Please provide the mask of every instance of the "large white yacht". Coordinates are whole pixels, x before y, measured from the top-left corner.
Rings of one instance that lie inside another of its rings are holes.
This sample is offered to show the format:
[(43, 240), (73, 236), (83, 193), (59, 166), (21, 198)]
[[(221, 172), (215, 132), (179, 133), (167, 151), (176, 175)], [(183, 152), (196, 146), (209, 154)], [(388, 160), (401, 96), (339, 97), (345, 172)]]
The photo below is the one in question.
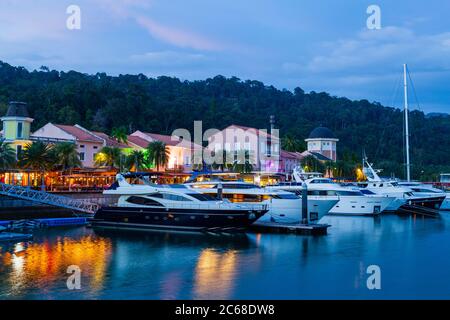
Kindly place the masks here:
[[(257, 221), (268, 221), (284, 223), (298, 223), (301, 221), (302, 209), (302, 201), (301, 197), (295, 194), (281, 190), (271, 190), (268, 188), (262, 188), (252, 184), (239, 181), (228, 181), (213, 180), (207, 181), (184, 183), (187, 187), (205, 194), (215, 197), (220, 193), (222, 197), (234, 203), (250, 204), (255, 203), (268, 204), (269, 212)], [(312, 222), (320, 220), (338, 201), (336, 198), (327, 198), (312, 196), (308, 198), (308, 220)]]
[(391, 203), (386, 210), (389, 211), (396, 211), (401, 207), (407, 204), (435, 210), (439, 208), (445, 198), (445, 195), (436, 195), (414, 194), (414, 191), (409, 187), (400, 185), (396, 180), (386, 180), (379, 177), (377, 170), (374, 170), (371, 164), (370, 164), (365, 157), (364, 162), (364, 172), (367, 178), (367, 182), (361, 183), (358, 184), (362, 191), (367, 190), (374, 193), (382, 195), (392, 196), (397, 199)]
[[(335, 197), (338, 201), (329, 212), (329, 214), (350, 215), (377, 215), (384, 211), (394, 199), (394, 197), (375, 195), (377, 194), (364, 194), (359, 189), (350, 187), (345, 187), (333, 182), (331, 179), (325, 178), (312, 178), (303, 182), (307, 185), (308, 191), (308, 196), (331, 197)], [(296, 189), (296, 192), (301, 192), (301, 187), (291, 187), (290, 189)], [(290, 190), (285, 187), (281, 186), (285, 190)]]
[[(395, 198), (387, 196), (382, 196), (371, 193), (364, 193), (355, 187), (345, 187), (333, 182), (331, 179), (321, 177), (321, 174), (315, 173), (310, 174), (306, 173), (300, 168), (296, 166), (293, 173), (294, 182), (289, 182), (281, 183), (275, 186), (269, 187), (272, 189), (283, 190), (293, 192), (301, 195), (303, 183), (306, 184), (308, 191), (308, 197), (322, 197), (326, 199), (334, 199), (338, 202), (330, 209), (329, 214), (350, 215), (377, 215), (384, 211)], [(306, 176), (311, 178), (303, 180)]]
[(92, 224), (96, 226), (111, 228), (142, 229), (172, 229), (184, 231), (228, 231), (244, 229), (265, 214), (268, 210), (266, 204), (240, 204), (232, 203), (226, 200), (221, 201), (181, 185), (174, 185), (164, 186), (151, 184), (143, 179), (139, 179), (140, 184), (131, 184), (124, 178), (141, 178), (132, 174), (124, 175), (118, 174), (116, 183), (112, 185), (109, 189), (104, 191), (105, 196), (117, 197), (117, 205), (102, 206), (95, 214)]

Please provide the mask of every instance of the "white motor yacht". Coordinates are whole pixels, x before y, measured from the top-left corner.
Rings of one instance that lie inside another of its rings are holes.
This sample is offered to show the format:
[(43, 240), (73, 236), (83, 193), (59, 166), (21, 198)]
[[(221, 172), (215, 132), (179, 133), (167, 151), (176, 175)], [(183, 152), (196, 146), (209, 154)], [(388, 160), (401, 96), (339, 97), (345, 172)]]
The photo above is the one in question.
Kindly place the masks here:
[(94, 226), (110, 228), (141, 229), (172, 229), (182, 231), (230, 231), (244, 229), (268, 212), (267, 205), (258, 203), (244, 204), (232, 203), (226, 200), (221, 201), (181, 185), (174, 185), (164, 186), (151, 184), (141, 179), (142, 184), (131, 184), (124, 178), (140, 178), (132, 174), (124, 175), (118, 174), (116, 183), (112, 185), (109, 189), (104, 191), (105, 196), (117, 197), (117, 205), (102, 206), (96, 213), (92, 222)]
[[(228, 181), (213, 180), (199, 182), (185, 183), (186, 187), (217, 198), (220, 192), (220, 196), (234, 203), (250, 204), (255, 203), (268, 204), (269, 212), (257, 221), (268, 221), (284, 223), (300, 223), (302, 214), (302, 201), (301, 196), (285, 191), (259, 187), (253, 184), (247, 183), (240, 181)], [(336, 198), (324, 198), (312, 196), (308, 198), (308, 220), (312, 222), (320, 220), (338, 201)]]
[[(304, 182), (308, 190), (308, 197), (321, 197), (324, 199), (333, 199), (338, 202), (330, 209), (329, 214), (352, 215), (375, 215), (379, 214), (386, 209), (389, 204), (394, 201), (394, 197), (375, 195), (377, 194), (365, 194), (355, 187), (345, 187), (333, 182), (331, 179), (323, 178), (318, 174), (308, 175), (300, 168), (296, 167), (293, 173), (294, 182), (285, 182), (271, 188), (293, 192), (297, 194), (301, 194)], [(313, 177), (303, 181), (304, 177)]]
[(364, 162), (364, 172), (368, 181), (363, 183), (359, 183), (358, 186), (363, 190), (368, 190), (377, 194), (391, 196), (397, 198), (388, 207), (385, 211), (396, 211), (404, 205), (406, 204), (435, 210), (439, 208), (445, 198), (445, 195), (435, 195), (414, 194), (414, 191), (409, 187), (403, 186), (394, 180), (384, 180), (379, 177), (377, 172), (372, 166), (365, 157)]

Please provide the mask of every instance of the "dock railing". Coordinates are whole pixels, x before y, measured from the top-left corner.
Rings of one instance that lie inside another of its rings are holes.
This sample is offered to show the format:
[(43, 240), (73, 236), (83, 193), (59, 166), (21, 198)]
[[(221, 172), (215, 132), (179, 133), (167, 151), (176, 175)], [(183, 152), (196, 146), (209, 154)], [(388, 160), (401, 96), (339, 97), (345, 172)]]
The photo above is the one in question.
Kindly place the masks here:
[(90, 214), (94, 214), (98, 209), (99, 205), (86, 200), (74, 199), (68, 197), (57, 195), (52, 194), (47, 192), (34, 190), (27, 187), (24, 187), (0, 183), (0, 195), (7, 196), (24, 200), (32, 201), (49, 205), (73, 210), (76, 211)]

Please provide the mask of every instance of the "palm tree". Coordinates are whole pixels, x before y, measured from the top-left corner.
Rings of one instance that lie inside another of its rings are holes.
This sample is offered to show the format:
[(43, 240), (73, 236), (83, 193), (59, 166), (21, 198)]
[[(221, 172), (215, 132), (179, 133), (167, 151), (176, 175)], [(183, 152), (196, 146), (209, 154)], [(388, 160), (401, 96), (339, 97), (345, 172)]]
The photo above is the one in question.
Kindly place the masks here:
[(322, 172), (325, 170), (324, 166), (318, 159), (311, 155), (308, 155), (301, 160), (301, 164), (305, 171), (308, 172)]
[(233, 162), (229, 162), (226, 160), (229, 160), (230, 156), (230, 152), (228, 152), (225, 150), (220, 150), (214, 153), (217, 155), (222, 155), (222, 159), (220, 159), (219, 163), (214, 162), (212, 165), (212, 168), (217, 170), (217, 169), (222, 171), (222, 173), (225, 169), (229, 169), (232, 168), (233, 164)]
[(117, 140), (117, 142), (126, 144), (128, 143), (128, 139), (127, 130), (125, 127), (119, 127), (117, 128), (113, 128), (111, 132), (111, 136)]
[(55, 146), (53, 150), (56, 158), (56, 165), (60, 167), (63, 171), (81, 166), (81, 162), (77, 150), (76, 144), (68, 142), (63, 142), (65, 143), (60, 143)]
[(16, 162), (16, 157), (14, 149), (10, 146), (10, 144), (5, 142), (4, 139), (0, 139), (0, 170), (3, 170), (8, 169), (14, 166)]
[(305, 149), (304, 143), (290, 134), (287, 134), (281, 139), (282, 149), (291, 152), (299, 152)]
[(53, 150), (53, 145), (39, 141), (35, 141), (37, 142), (30, 143), (26, 145), (20, 155), (19, 164), (22, 167), (40, 171), (41, 173), (41, 186), (42, 190), (45, 190), (45, 171), (53, 167), (56, 163), (55, 154)]
[(166, 144), (160, 141), (153, 141), (152, 143), (151, 141), (147, 147), (149, 163), (153, 163), (157, 168), (157, 172), (161, 166), (165, 167), (167, 164), (169, 159), (170, 153), (169, 149), (167, 148)]
[(237, 154), (237, 158), (234, 162), (232, 167), (234, 172), (245, 173), (250, 173), (253, 169), (252, 161), (252, 157), (249, 151), (247, 150), (239, 150)]
[(122, 169), (122, 158), (123, 160), (121, 149), (116, 147), (110, 147), (106, 146), (101, 149), (99, 153), (97, 153), (94, 160), (94, 164), (97, 166), (103, 166)]
[(131, 170), (134, 166), (134, 168), (136, 172), (141, 170), (145, 168), (147, 164), (146, 162), (146, 158), (144, 152), (139, 150), (133, 150), (128, 156), (126, 160), (126, 165), (129, 170)]

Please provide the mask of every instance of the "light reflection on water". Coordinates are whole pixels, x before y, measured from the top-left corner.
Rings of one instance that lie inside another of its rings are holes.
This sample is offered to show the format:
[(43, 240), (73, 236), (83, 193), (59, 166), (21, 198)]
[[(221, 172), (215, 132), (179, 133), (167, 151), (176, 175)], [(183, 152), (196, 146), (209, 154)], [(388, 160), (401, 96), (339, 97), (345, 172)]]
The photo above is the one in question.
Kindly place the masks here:
[[(353, 217), (325, 217), (323, 221), (332, 225), (328, 235), (319, 237), (266, 234), (214, 235), (175, 233), (112, 231), (83, 228), (38, 230), (32, 243), (0, 244), (0, 299), (226, 299), (367, 298), (450, 298), (450, 277), (446, 274), (450, 267), (450, 247), (449, 218), (444, 214), (440, 220), (418, 217), (384, 216), (375, 218)], [(372, 264), (380, 265), (382, 272), (382, 290), (376, 292), (366, 289), (366, 267)], [(69, 265), (78, 265), (82, 271), (81, 290), (68, 290), (66, 285), (67, 275), (66, 270)]]

